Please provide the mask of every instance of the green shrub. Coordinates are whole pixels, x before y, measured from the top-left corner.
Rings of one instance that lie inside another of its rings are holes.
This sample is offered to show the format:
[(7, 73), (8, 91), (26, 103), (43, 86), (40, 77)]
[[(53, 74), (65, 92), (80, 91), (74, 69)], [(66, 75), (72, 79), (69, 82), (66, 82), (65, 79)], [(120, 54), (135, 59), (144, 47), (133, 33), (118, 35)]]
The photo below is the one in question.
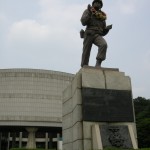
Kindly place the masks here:
[[(106, 148), (103, 150), (134, 150), (132, 149), (127, 149), (113, 148)], [(29, 149), (21, 148), (13, 148), (11, 149), (9, 150), (29, 150)], [(150, 148), (140, 148), (142, 149), (137, 149), (140, 150), (150, 150)], [(30, 149), (31, 150), (46, 150), (44, 149)], [(51, 150), (57, 150), (55, 149), (48, 149)]]
[[(103, 150), (134, 150), (132, 149), (126, 149), (114, 148), (106, 148)], [(150, 150), (150, 148), (140, 148), (142, 149), (137, 149), (140, 150)]]
[[(13, 148), (9, 150), (46, 150), (44, 149), (32, 149), (20, 148)], [(57, 150), (55, 149), (48, 149), (51, 150)]]

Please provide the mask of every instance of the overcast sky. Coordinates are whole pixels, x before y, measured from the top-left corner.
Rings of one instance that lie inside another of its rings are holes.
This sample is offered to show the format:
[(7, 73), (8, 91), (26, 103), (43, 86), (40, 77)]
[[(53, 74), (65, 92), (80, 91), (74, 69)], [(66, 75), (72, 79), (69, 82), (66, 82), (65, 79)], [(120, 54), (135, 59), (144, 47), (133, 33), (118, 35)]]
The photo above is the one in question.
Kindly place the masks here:
[[(74, 74), (79, 71), (82, 51), (82, 40), (79, 35), (79, 30), (86, 28), (81, 25), (80, 20), (82, 13), (87, 7), (87, 5), (92, 3), (92, 0), (0, 0), (0, 69), (13, 68), (28, 68), (52, 70), (70, 73)], [(133, 92), (133, 97), (135, 98), (139, 96), (150, 98), (150, 0), (103, 0), (104, 6), (102, 10), (107, 13), (107, 24), (113, 24), (113, 28), (105, 38), (108, 44), (107, 58), (101, 66), (111, 68), (119, 68), (120, 71), (131, 77)], [(97, 48), (93, 45), (89, 65), (94, 67)]]

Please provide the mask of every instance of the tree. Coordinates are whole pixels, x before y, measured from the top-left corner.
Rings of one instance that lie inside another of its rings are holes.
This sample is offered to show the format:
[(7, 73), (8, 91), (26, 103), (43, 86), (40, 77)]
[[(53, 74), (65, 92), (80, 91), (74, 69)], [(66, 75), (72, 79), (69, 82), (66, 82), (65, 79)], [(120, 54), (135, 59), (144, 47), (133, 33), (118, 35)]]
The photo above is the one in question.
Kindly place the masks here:
[(148, 99), (146, 99), (142, 97), (136, 97), (138, 98), (134, 99), (134, 106), (135, 110), (136, 122), (137, 127), (138, 141), (139, 147), (142, 148), (150, 147), (150, 100)]

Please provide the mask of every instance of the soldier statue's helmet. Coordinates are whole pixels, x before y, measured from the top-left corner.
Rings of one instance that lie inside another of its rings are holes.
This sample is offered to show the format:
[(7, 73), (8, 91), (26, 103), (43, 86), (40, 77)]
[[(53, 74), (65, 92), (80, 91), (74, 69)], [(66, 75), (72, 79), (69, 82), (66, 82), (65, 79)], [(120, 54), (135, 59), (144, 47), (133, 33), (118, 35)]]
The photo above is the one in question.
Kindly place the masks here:
[(103, 3), (102, 0), (93, 0), (92, 5), (96, 2), (98, 2), (102, 5), (100, 6), (103, 7)]

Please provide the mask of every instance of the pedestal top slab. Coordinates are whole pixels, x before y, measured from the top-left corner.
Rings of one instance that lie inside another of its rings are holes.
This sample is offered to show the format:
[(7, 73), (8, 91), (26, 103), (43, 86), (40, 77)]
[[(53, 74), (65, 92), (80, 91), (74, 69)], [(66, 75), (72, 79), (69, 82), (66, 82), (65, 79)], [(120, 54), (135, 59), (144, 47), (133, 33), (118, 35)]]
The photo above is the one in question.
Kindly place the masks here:
[(126, 77), (124, 72), (120, 72), (119, 69), (115, 68), (103, 68), (97, 67), (85, 66), (79, 71), (82, 77), (82, 87), (86, 87), (86, 88), (90, 87), (91, 88), (106, 89), (123, 90), (131, 90), (131, 84), (130, 77), (127, 76)]

